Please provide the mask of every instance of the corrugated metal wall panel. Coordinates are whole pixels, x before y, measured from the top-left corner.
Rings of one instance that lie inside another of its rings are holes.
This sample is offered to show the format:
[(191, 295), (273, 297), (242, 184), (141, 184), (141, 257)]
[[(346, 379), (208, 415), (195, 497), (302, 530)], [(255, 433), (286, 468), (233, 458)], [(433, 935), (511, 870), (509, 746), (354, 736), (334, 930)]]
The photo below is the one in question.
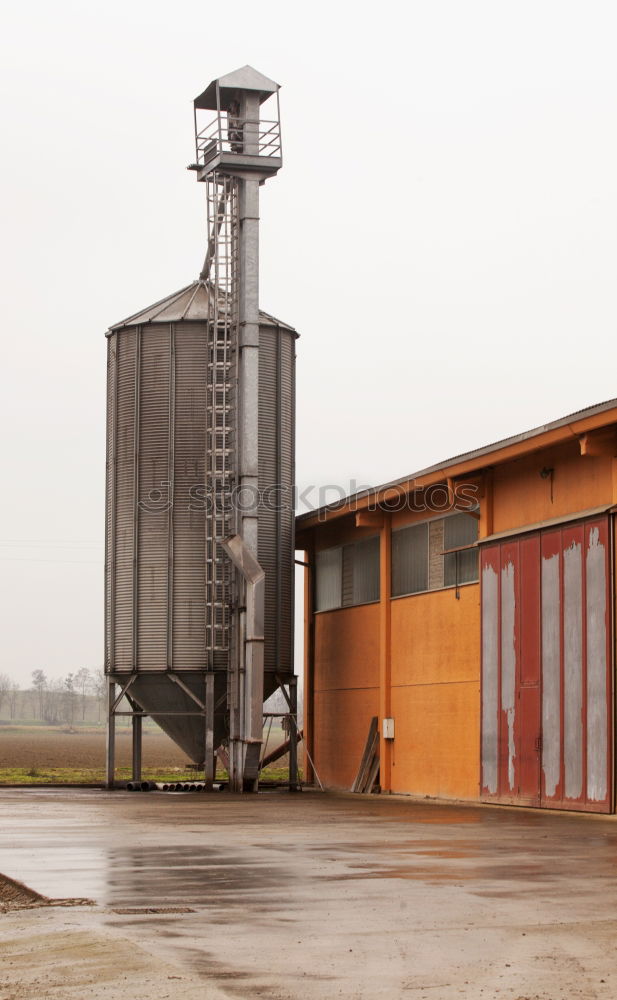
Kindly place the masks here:
[[(540, 800), (540, 767), (539, 614), (540, 598), (539, 535), (522, 540), (514, 539), (482, 551), (482, 613), (483, 647), (482, 679), (483, 687), (483, 767), (482, 796), (510, 803), (537, 805)], [(491, 744), (491, 760), (497, 759), (497, 766), (491, 774), (485, 763), (485, 747)], [(497, 691), (498, 710), (496, 720), (487, 707), (494, 702)]]
[(175, 336), (175, 436), (174, 461), (173, 566), (173, 665), (176, 670), (205, 669), (205, 608), (204, 597), (205, 565), (204, 561), (205, 529), (203, 502), (206, 408), (207, 325), (191, 323), (182, 325)]
[(114, 612), (115, 550), (115, 491), (116, 433), (117, 345), (117, 335), (113, 335), (107, 342), (107, 394), (106, 417), (106, 493), (105, 558), (104, 662), (106, 672), (113, 667), (114, 655), (113, 632)]
[(586, 794), (588, 802), (603, 803), (610, 799), (609, 786), (610, 781), (611, 713), (611, 678), (610, 617), (610, 592), (609, 527), (606, 519), (585, 524), (585, 570), (586, 592), (585, 607), (586, 629), (586, 694), (587, 716), (586, 753)]
[(114, 653), (114, 669), (119, 670), (131, 670), (133, 666), (133, 569), (134, 547), (134, 509), (135, 503), (134, 480), (135, 416), (136, 394), (136, 329), (131, 329), (117, 335), (117, 376), (118, 382), (116, 395), (117, 407), (115, 501), (115, 564)]
[(520, 650), (520, 664), (518, 682), (517, 734), (518, 762), (518, 799), (534, 806), (540, 803), (540, 761), (541, 715), (540, 680), (541, 664), (541, 624), (540, 537), (536, 535), (521, 540), (519, 545), (520, 577), (518, 600), (520, 605), (517, 639)]
[(607, 518), (602, 517), (577, 525), (544, 533), (542, 550), (543, 606), (543, 804), (556, 808), (573, 808), (602, 812), (609, 811), (611, 805), (612, 767), (611, 637), (610, 604), (611, 584), (609, 525)]
[(482, 663), (481, 704), (481, 727), (482, 731), (481, 752), (481, 787), (483, 796), (490, 797), (497, 796), (499, 790), (498, 779), (499, 763), (498, 730), (500, 687), (500, 659), (499, 655), (500, 617), (499, 575), (500, 567), (500, 557), (499, 546), (491, 546), (482, 550), (481, 591)]
[(561, 531), (542, 533), (541, 542), (541, 602), (542, 616), (541, 639), (542, 673), (542, 780), (541, 793), (544, 800), (562, 801), (561, 748), (562, 721), (561, 716), (562, 692), (561, 669), (561, 629), (562, 613), (561, 590)]
[[(611, 808), (612, 734), (610, 614), (610, 561), (608, 520), (604, 517), (540, 532), (482, 550), (482, 618), (483, 640), (482, 685), (482, 796), (522, 804), (603, 812)], [(500, 580), (497, 588), (494, 567), (499, 556)], [(500, 703), (496, 720), (494, 711), (496, 700)]]
[(260, 332), (259, 386), (259, 484), (261, 499), (259, 522), (258, 558), (265, 572), (265, 669), (290, 673), (293, 665), (293, 609), (294, 533), (293, 491), (294, 483), (294, 425), (295, 355), (294, 336), (277, 328), (261, 327)]
[[(172, 327), (161, 323), (120, 330), (109, 339), (109, 350), (117, 351), (117, 379), (110, 366), (108, 377), (108, 456), (116, 446), (115, 472), (108, 458), (107, 511), (106, 647), (106, 660), (121, 670), (133, 669), (133, 650), (136, 642), (139, 669), (160, 670), (171, 664), (180, 671), (205, 669), (205, 501), (206, 399), (208, 332), (206, 323), (180, 322)], [(266, 572), (266, 670), (288, 673), (293, 669), (294, 445), (295, 338), (290, 332), (272, 327), (260, 329), (259, 481), (268, 501), (260, 509), (259, 558)], [(135, 436), (135, 410), (139, 411), (139, 436)], [(227, 653), (220, 653), (218, 666), (226, 665)], [(137, 556), (138, 578), (133, 577), (133, 561)], [(169, 510), (169, 490), (173, 488), (173, 508)], [(134, 627), (133, 602), (139, 611)], [(113, 650), (108, 647), (115, 626)], [(136, 552), (134, 525), (138, 524)]]
[(499, 785), (502, 799), (509, 801), (518, 795), (518, 759), (515, 729), (517, 686), (519, 663), (518, 631), (519, 627), (519, 561), (518, 542), (501, 545), (500, 576), (500, 662), (501, 672), (500, 683), (499, 746)]
[(277, 330), (269, 328), (260, 330), (259, 369), (259, 439), (258, 443), (260, 504), (258, 534), (258, 559), (265, 572), (265, 608), (264, 631), (265, 641), (264, 658), (265, 668), (272, 670), (277, 666), (277, 641), (279, 626), (277, 568), (281, 555), (279, 526), (280, 520), (280, 499), (275, 489), (279, 481), (278, 471), (280, 464), (280, 437), (281, 433), (279, 392), (280, 371)]
[(280, 534), (282, 557), (280, 563), (281, 582), (280, 593), (280, 668), (285, 673), (294, 673), (294, 618), (295, 568), (294, 564), (295, 546), (295, 514), (294, 510), (295, 464), (295, 336), (280, 329), (280, 353), (281, 375), (280, 380), (281, 404), (280, 479), (285, 491), (286, 503), (281, 511)]
[(583, 794), (583, 608), (582, 552), (583, 527), (579, 525), (565, 529), (562, 534), (563, 570), (563, 657), (564, 727), (563, 731), (564, 775), (564, 790), (566, 799), (579, 801)]
[(167, 665), (168, 567), (168, 543), (170, 508), (169, 486), (170, 414), (169, 410), (171, 371), (170, 326), (157, 324), (147, 327), (142, 334), (140, 357), (139, 456), (138, 463), (139, 498), (138, 509), (138, 598), (137, 661), (138, 669), (165, 670)]

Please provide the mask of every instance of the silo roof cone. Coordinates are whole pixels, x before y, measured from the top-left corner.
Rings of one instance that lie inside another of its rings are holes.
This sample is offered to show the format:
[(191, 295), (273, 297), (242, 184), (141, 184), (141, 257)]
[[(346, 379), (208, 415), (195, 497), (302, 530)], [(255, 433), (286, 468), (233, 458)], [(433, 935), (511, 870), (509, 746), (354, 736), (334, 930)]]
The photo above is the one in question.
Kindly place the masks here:
[[(206, 322), (212, 316), (211, 303), (213, 296), (213, 285), (203, 280), (197, 280), (110, 327), (109, 334), (125, 327), (145, 325), (151, 323), (168, 323), (184, 321)], [(265, 312), (259, 311), (259, 323), (263, 326), (274, 326), (293, 331), (293, 327)], [(221, 302), (219, 302), (219, 313), (221, 310)]]

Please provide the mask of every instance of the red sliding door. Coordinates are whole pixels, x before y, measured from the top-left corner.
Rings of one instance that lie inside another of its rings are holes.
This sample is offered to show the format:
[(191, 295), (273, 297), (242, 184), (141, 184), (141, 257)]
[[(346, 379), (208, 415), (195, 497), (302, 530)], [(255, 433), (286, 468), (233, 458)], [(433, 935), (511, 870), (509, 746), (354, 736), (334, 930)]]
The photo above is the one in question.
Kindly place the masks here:
[(610, 573), (609, 519), (601, 517), (487, 545), (482, 551), (482, 798), (488, 800), (528, 805), (605, 812), (611, 811), (611, 714)]

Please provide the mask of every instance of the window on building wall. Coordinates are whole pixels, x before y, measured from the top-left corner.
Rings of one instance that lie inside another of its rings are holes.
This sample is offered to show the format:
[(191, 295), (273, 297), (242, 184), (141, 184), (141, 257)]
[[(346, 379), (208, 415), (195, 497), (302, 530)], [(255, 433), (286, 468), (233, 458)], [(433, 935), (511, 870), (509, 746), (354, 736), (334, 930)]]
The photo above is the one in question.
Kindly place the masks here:
[(380, 596), (380, 543), (379, 536), (362, 540), (344, 548), (343, 558), (345, 563), (346, 550), (351, 550), (348, 554), (351, 564), (352, 587), (350, 604), (354, 605), (378, 601)]
[(429, 567), (428, 523), (424, 522), (410, 526), (392, 533), (392, 596), (407, 594), (428, 590)]
[(380, 594), (379, 537), (376, 536), (347, 545), (323, 550), (316, 555), (316, 586), (315, 599), (316, 611), (323, 611), (379, 601)]
[(342, 550), (339, 546), (318, 552), (316, 556), (316, 610), (322, 611), (341, 607), (342, 573)]
[[(478, 520), (467, 513), (457, 513), (445, 517), (415, 524), (392, 532), (392, 597), (403, 596), (478, 581), (478, 554), (475, 548), (465, 549), (477, 540), (478, 530)], [(453, 549), (460, 550), (455, 552), (447, 552)]]
[[(478, 520), (465, 512), (443, 519), (444, 531), (444, 587), (472, 582), (476, 582), (478, 578), (478, 553), (476, 548), (465, 549), (465, 546), (473, 545), (478, 537)], [(458, 552), (448, 552), (452, 549), (458, 549)]]

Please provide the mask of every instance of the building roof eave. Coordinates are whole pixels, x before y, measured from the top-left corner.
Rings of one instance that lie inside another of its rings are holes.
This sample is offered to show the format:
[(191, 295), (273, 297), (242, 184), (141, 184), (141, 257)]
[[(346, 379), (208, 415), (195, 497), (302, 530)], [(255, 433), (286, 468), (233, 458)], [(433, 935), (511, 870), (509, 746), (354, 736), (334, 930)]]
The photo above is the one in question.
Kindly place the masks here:
[(335, 503), (298, 515), (296, 520), (297, 530), (301, 531), (365, 508), (372, 501), (386, 500), (396, 494), (411, 492), (450, 478), (473, 475), (485, 468), (578, 436), (595, 429), (617, 421), (617, 399), (611, 399), (568, 415), (557, 420), (482, 447), (459, 455), (387, 483), (350, 495)]

